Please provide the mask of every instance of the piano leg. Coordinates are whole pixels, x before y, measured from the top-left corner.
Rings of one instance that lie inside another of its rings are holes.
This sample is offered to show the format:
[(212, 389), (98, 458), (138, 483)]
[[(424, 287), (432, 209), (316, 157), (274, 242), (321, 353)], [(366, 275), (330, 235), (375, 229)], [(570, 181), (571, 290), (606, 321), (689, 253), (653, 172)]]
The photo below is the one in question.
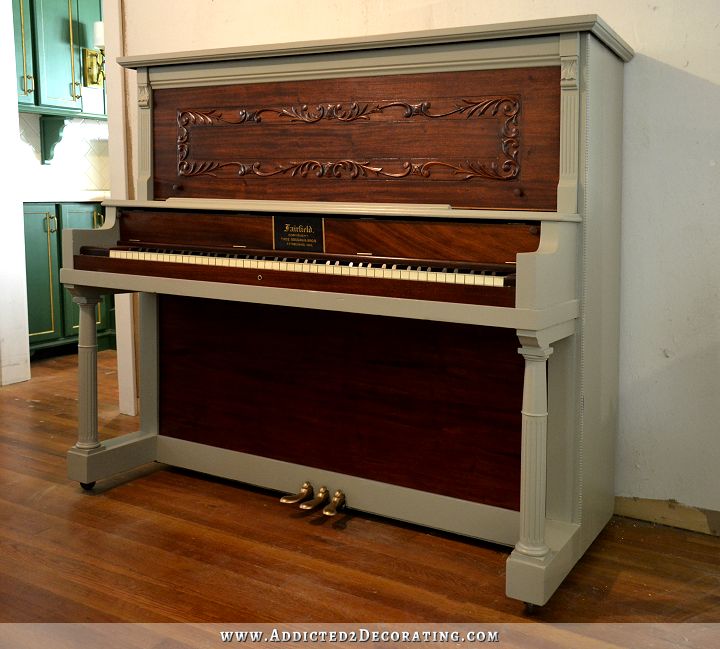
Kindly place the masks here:
[(153, 430), (149, 433), (140, 431), (100, 442), (98, 433), (96, 308), (101, 294), (94, 288), (69, 286), (74, 295), (73, 299), (80, 309), (78, 356), (79, 370), (79, 417), (78, 440), (68, 452), (68, 477), (79, 482), (83, 489), (92, 489), (96, 481), (156, 460), (157, 436)]
[[(72, 299), (79, 307), (80, 312), (79, 317), (78, 365), (79, 385), (78, 399), (79, 411), (79, 417), (78, 440), (75, 445), (77, 449), (88, 451), (99, 448), (97, 408), (97, 351), (96, 308), (101, 299), (94, 297), (76, 296)], [(95, 485), (95, 481), (79, 483), (84, 490), (91, 490)]]
[(525, 360), (522, 417), (522, 446), (520, 499), (521, 503), (520, 537), (515, 549), (521, 554), (540, 559), (546, 556), (549, 552), (545, 539), (547, 448), (547, 360), (552, 352), (552, 348), (532, 347), (523, 347), (519, 350)]
[(556, 553), (550, 549), (546, 534), (547, 434), (548, 407), (547, 392), (547, 361), (552, 352), (551, 347), (529, 337), (520, 336), (523, 346), (518, 350), (525, 360), (522, 414), (521, 469), (519, 538), (507, 562), (506, 579), (506, 592), (508, 596), (525, 602), (527, 607), (544, 604), (558, 585), (558, 568), (565, 564), (564, 560), (557, 561)]
[(72, 299), (80, 308), (78, 354), (79, 376), (79, 427), (76, 448), (88, 450), (100, 447), (98, 436), (97, 397), (97, 344), (96, 321), (96, 308), (101, 298), (77, 296)]

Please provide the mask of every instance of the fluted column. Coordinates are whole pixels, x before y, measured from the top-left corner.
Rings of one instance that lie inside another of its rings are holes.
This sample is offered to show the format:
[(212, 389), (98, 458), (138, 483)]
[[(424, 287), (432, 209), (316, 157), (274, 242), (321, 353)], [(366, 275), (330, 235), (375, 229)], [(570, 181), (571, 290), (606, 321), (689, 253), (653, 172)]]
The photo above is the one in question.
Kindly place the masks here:
[(547, 459), (546, 455), (547, 437), (547, 360), (552, 352), (552, 348), (532, 347), (523, 347), (519, 349), (525, 360), (522, 418), (521, 482), (520, 501), (520, 538), (515, 548), (518, 552), (531, 557), (542, 558), (550, 552), (545, 542), (546, 482)]
[(100, 446), (98, 434), (97, 393), (97, 347), (96, 308), (100, 298), (77, 296), (72, 300), (80, 306), (78, 355), (79, 381), (79, 419), (78, 440), (75, 447), (79, 449), (89, 450)]

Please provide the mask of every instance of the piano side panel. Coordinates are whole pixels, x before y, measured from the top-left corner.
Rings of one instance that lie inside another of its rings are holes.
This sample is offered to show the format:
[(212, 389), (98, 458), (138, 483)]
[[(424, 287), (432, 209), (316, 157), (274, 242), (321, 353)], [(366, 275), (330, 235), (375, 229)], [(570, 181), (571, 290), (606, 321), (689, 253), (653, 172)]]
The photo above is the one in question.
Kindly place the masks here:
[(161, 296), (159, 302), (160, 431), (162, 435), (310, 466), (514, 510), (519, 509), (520, 413), (522, 399), (523, 365), (514, 331), (228, 302)]
[(448, 204), (458, 207), (492, 208), (554, 211), (556, 207), (559, 159), (560, 72), (558, 66), (528, 68), (225, 85), (208, 88), (161, 88), (153, 91), (153, 153), (154, 199), (206, 196), (251, 199), (396, 202)]

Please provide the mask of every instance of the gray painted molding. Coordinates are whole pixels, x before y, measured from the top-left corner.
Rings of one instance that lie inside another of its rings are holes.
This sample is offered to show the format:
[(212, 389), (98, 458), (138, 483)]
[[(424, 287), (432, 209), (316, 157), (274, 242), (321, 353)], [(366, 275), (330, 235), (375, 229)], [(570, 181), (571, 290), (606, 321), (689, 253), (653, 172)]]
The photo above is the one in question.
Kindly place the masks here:
[(214, 49), (121, 57), (116, 60), (122, 67), (131, 68), (150, 66), (230, 61), (240, 59), (282, 57), (339, 52), (347, 50), (357, 51), (398, 47), (479, 41), (503, 38), (513, 38), (575, 32), (589, 32), (593, 34), (623, 61), (629, 61), (634, 55), (633, 49), (610, 28), (597, 14), (576, 16), (433, 30), (291, 43)]

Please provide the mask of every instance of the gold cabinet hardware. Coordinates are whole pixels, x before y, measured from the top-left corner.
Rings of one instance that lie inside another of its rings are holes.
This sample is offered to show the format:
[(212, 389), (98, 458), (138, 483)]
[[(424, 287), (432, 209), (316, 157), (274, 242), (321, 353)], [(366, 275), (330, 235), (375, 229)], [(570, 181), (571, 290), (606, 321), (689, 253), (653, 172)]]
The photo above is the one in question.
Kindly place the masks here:
[(57, 219), (56, 215), (49, 212), (45, 212), (43, 216), (44, 225), (44, 229), (46, 233), (53, 233), (57, 232)]
[(105, 76), (104, 65), (104, 57), (101, 50), (97, 50), (82, 48), (83, 72), (84, 86), (89, 87), (102, 88)]
[(345, 502), (345, 494), (340, 490), (336, 490), (329, 504), (326, 505), (323, 509), (323, 514), (327, 516), (335, 516), (340, 508), (344, 506)]
[(313, 499), (303, 502), (299, 505), (300, 509), (307, 510), (312, 510), (325, 504), (329, 499), (330, 495), (329, 491), (326, 486), (321, 486), (316, 495)]
[(281, 503), (288, 504), (296, 504), (313, 497), (314, 491), (311, 482), (307, 481), (302, 484), (299, 492), (296, 494), (290, 494), (283, 496), (280, 500)]
[(80, 88), (82, 84), (78, 81), (76, 81), (75, 56), (75, 49), (73, 23), (72, 0), (68, 0), (68, 24), (69, 44), (71, 75), (72, 83), (71, 81), (70, 92), (71, 98), (76, 101), (82, 98), (82, 95), (76, 92), (76, 88)]

